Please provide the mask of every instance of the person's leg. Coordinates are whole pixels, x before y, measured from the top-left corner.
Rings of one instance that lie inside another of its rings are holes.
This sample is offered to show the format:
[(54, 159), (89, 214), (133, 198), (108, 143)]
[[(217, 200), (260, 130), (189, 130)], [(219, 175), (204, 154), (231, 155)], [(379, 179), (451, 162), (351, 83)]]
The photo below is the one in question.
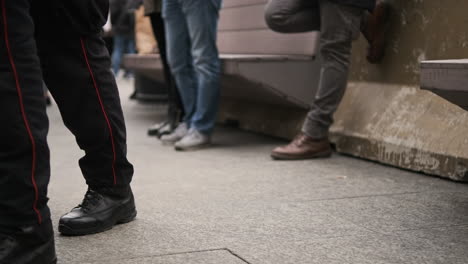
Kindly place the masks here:
[(303, 125), (301, 134), (296, 137), (289, 145), (274, 149), (271, 156), (276, 159), (299, 159), (325, 157), (330, 155), (331, 151), (328, 140), (328, 131), (333, 121), (333, 115), (337, 108), (344, 94), (347, 83), (351, 52), (352, 43), (359, 35), (360, 23), (364, 10), (339, 4), (330, 1), (320, 0), (320, 7), (321, 27), (320, 50), (320, 54), (322, 61), (322, 66), (319, 87), (314, 101)]
[(0, 0), (1, 8), (0, 64), (0, 107), (1, 111), (0, 120), (2, 127), (0, 131), (0, 207), (1, 213), (0, 224), (29, 224), (40, 223), (49, 217), (49, 211), (46, 204), (47, 200), (47, 186), (50, 174), (49, 161), (49, 152), (46, 140), (48, 129), (48, 121), (45, 108), (41, 72), (34, 39), (34, 26), (29, 14), (29, 1), (25, 0), (14, 1)]
[(163, 3), (163, 13), (166, 41), (166, 49), (168, 64), (173, 75), (178, 89), (180, 93), (185, 112), (184, 121), (189, 123), (195, 111), (196, 103), (196, 95), (197, 79), (195, 71), (193, 67), (191, 52), (191, 44), (188, 29), (188, 22), (182, 11), (182, 7), (177, 0), (165, 0)]
[(214, 128), (218, 109), (220, 93), (220, 62), (216, 45), (217, 27), (219, 12), (220, 0), (207, 1), (203, 0), (190, 0), (183, 2), (183, 12), (187, 20), (188, 29), (190, 37), (192, 58), (197, 80), (195, 112), (191, 120), (190, 130), (185, 137), (175, 144), (175, 150), (193, 150), (208, 146), (211, 144), (211, 134)]
[(127, 37), (127, 47), (126, 54), (135, 54), (136, 52), (136, 46), (135, 37), (132, 35)]
[(192, 57), (190, 52), (191, 46), (186, 17), (182, 11), (181, 3), (177, 0), (165, 0), (163, 3), (163, 15), (166, 40), (166, 48), (168, 64), (181, 97), (183, 106), (185, 113), (182, 124), (171, 134), (162, 136), (161, 139), (164, 143), (174, 143), (183, 137), (187, 132), (187, 128), (192, 124), (190, 124), (196, 109), (197, 91), (197, 77), (192, 64)]
[[(163, 65), (163, 70), (166, 82), (168, 89), (168, 119), (170, 130), (174, 129), (180, 120), (183, 115), (183, 109), (179, 92), (176, 86), (174, 79), (172, 75), (167, 61), (166, 44), (164, 25), (164, 22), (162, 18), (161, 13), (153, 13), (150, 17), (154, 34), (158, 45), (161, 58)], [(158, 130), (158, 135), (161, 135)]]
[[(136, 213), (130, 186), (133, 174), (133, 167), (127, 159), (126, 129), (115, 78), (110, 69), (110, 58), (104, 42), (100, 34), (91, 32), (87, 34), (78, 32), (73, 26), (52, 16), (48, 17), (43, 14), (48, 12), (47, 8), (37, 2), (35, 6), (34, 15), (36, 23), (36, 39), (43, 70), (44, 79), (60, 110), (64, 122), (68, 129), (73, 133), (80, 148), (85, 151), (85, 156), (78, 162), (89, 189), (82, 204), (60, 220), (59, 230), (64, 234), (72, 234), (76, 235), (94, 233), (106, 230), (117, 223), (133, 219)], [(93, 202), (107, 203), (91, 208), (83, 208), (93, 204)], [(99, 198), (89, 204), (89, 199)], [(94, 209), (103, 211), (97, 213)], [(107, 11), (102, 9), (103, 14)]]
[(116, 34), (115, 34), (113, 39), (113, 43), (112, 64), (112, 68), (113, 72), (117, 77), (119, 72), (121, 63), (121, 59), (123, 55), (125, 47), (125, 40), (124, 36)]
[(170, 75), (171, 75), (169, 67), (167, 60), (166, 43), (164, 24), (164, 21), (162, 17), (162, 14), (158, 12), (150, 14), (150, 19), (152, 27), (152, 28), (158, 47), (161, 58), (165, 80), (168, 84), (170, 81)]
[(124, 118), (120, 102), (119, 94), (115, 79), (110, 70), (110, 58), (104, 42), (99, 33), (81, 34), (75, 31), (66, 24), (54, 19), (47, 19), (40, 15), (48, 11), (36, 3), (34, 13), (36, 24), (36, 39), (43, 68), (44, 80), (57, 103), (66, 126), (73, 133), (80, 148), (85, 151), (85, 156), (81, 158), (79, 164), (88, 185), (95, 188), (104, 187), (129, 187), (133, 174), (133, 167), (127, 159), (126, 130)]
[(369, 63), (376, 64), (381, 62), (385, 54), (385, 50), (387, 42), (387, 33), (389, 28), (389, 24), (392, 11), (390, 1), (386, 0), (378, 0), (374, 9), (371, 13), (366, 11), (361, 22), (361, 31), (369, 43), (369, 45), (366, 57)]
[[(125, 41), (124, 42), (124, 51), (121, 58), (122, 59), (124, 55), (129, 54), (135, 54), (136, 52), (135, 39), (133, 35), (129, 35), (124, 37)], [(125, 71), (124, 78), (131, 78), (133, 75), (133, 71), (128, 69), (124, 68)]]
[(220, 61), (216, 44), (217, 32), (217, 26), (219, 15), (219, 11), (217, 7), (212, 1), (198, 0), (193, 0), (189, 1), (185, 1), (183, 7), (183, 11), (186, 17), (190, 36), (193, 63), (197, 78), (197, 94), (195, 112), (191, 121), (191, 126), (203, 134), (211, 134), (214, 127), (219, 104), (220, 88)]
[(293, 33), (313, 31), (320, 29), (320, 16), (318, 0), (270, 0), (267, 5), (265, 11), (265, 20), (270, 28), (275, 31), (283, 33)]
[(167, 63), (166, 49), (165, 38), (164, 23), (160, 12), (154, 12), (149, 15), (153, 33), (159, 50), (160, 58), (162, 62), (163, 70), (164, 77), (167, 89), (168, 97), (168, 105), (167, 120), (153, 124), (148, 129), (148, 135), (153, 136), (159, 137), (163, 135), (172, 133), (175, 126), (172, 126), (171, 118), (171, 114), (173, 110), (173, 94), (171, 90), (171, 76), (169, 67)]
[(30, 0), (0, 0), (0, 120), (2, 126), (0, 132), (0, 263), (55, 263), (55, 251), (52, 227), (49, 209), (47, 205), (47, 187), (50, 175), (49, 160), (49, 152), (46, 139), (48, 131), (48, 120), (46, 114), (40, 67), (34, 39), (34, 25), (29, 13), (30, 7)]
[(361, 20), (364, 10), (335, 3), (328, 1), (320, 1), (321, 21), (320, 54), (322, 61), (322, 67), (319, 88), (304, 125), (302, 131), (312, 138), (317, 139), (327, 138), (329, 128), (333, 122), (333, 115), (337, 108), (344, 94), (347, 84), (351, 53), (352, 43), (359, 35), (360, 26)]

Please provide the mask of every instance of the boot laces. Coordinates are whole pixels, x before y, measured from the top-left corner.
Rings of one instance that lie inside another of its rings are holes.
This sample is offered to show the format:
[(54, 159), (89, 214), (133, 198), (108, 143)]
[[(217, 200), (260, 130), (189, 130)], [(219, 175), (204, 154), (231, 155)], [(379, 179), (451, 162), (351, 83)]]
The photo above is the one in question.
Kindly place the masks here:
[(78, 207), (81, 207), (84, 211), (88, 211), (94, 208), (99, 202), (102, 198), (102, 196), (98, 193), (97, 192), (90, 189), (87, 191), (82, 202)]
[(307, 138), (306, 137), (304, 134), (301, 134), (297, 136), (294, 140), (294, 144), (299, 147), (303, 145), (305, 142)]

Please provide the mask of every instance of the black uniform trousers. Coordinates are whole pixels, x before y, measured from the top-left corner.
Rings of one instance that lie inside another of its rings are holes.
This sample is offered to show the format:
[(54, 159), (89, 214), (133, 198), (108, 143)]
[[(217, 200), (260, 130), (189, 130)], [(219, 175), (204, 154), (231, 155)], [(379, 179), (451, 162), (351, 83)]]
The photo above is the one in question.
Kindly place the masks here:
[[(13, 226), (40, 223), (51, 216), (47, 204), (47, 187), (50, 175), (49, 152), (47, 143), (48, 123), (42, 86), (43, 79), (58, 105), (65, 125), (74, 135), (79, 146), (86, 153), (78, 162), (88, 185), (94, 189), (104, 188), (116, 190), (127, 189), (133, 175), (133, 167), (126, 158), (126, 136), (124, 120), (117, 88), (113, 75), (110, 70), (110, 57), (100, 34), (101, 23), (95, 23), (101, 17), (107, 17), (107, 8), (103, 1), (86, 0), (48, 1), (34, 0), (0, 0), (0, 198), (0, 226)], [(93, 8), (96, 2), (100, 2), (100, 9)], [(68, 6), (57, 6), (66, 1)], [(67, 11), (73, 5), (78, 8)]]

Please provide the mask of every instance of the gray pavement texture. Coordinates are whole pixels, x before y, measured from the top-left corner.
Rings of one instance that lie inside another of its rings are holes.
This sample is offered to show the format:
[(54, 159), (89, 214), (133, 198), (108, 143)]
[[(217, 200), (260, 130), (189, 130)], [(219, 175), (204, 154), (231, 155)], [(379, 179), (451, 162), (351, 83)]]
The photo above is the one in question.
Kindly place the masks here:
[[(335, 154), (331, 159), (285, 162), (272, 161), (268, 156), (271, 149), (284, 141), (240, 131), (232, 128), (220, 127), (215, 131), (213, 148), (195, 152), (177, 152), (146, 135), (147, 126), (164, 118), (165, 106), (139, 103), (127, 99), (132, 89), (132, 81), (119, 80), (123, 106), (127, 122), (129, 158), (136, 167), (133, 186), (139, 213), (136, 221), (116, 227), (105, 233), (80, 237), (64, 237), (57, 234), (56, 241), (59, 263), (167, 264), (184, 263), (190, 264), (295, 263), (468, 263), (468, 185), (448, 181)], [(86, 188), (77, 161), (83, 154), (62, 122), (55, 104), (48, 110), (51, 123), (49, 139), (52, 162), (52, 176), (49, 190), (50, 204), (55, 226), (59, 217), (81, 201)]]

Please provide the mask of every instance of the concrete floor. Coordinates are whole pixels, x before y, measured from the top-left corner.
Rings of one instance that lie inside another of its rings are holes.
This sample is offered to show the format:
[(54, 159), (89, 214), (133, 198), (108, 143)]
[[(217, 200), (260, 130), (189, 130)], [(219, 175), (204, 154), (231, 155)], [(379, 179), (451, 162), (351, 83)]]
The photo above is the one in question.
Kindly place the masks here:
[[(456, 183), (335, 154), (331, 159), (287, 162), (272, 161), (268, 156), (272, 148), (285, 142), (267, 137), (221, 127), (216, 130), (213, 148), (195, 152), (182, 153), (161, 145), (159, 141), (146, 135), (147, 126), (164, 117), (164, 107), (141, 104), (127, 99), (131, 89), (131, 81), (119, 80), (127, 124), (129, 158), (136, 168), (133, 186), (139, 213), (136, 221), (115, 228), (102, 234), (80, 237), (63, 237), (58, 235), (56, 240), (59, 263), (118, 264), (172, 263), (197, 264), (332, 263), (468, 263), (468, 185)], [(77, 147), (73, 138), (63, 125), (55, 105), (49, 108), (51, 126), (49, 138), (52, 161), (52, 177), (49, 192), (54, 225), (61, 215), (80, 203), (86, 188), (76, 160), (84, 154)]]

